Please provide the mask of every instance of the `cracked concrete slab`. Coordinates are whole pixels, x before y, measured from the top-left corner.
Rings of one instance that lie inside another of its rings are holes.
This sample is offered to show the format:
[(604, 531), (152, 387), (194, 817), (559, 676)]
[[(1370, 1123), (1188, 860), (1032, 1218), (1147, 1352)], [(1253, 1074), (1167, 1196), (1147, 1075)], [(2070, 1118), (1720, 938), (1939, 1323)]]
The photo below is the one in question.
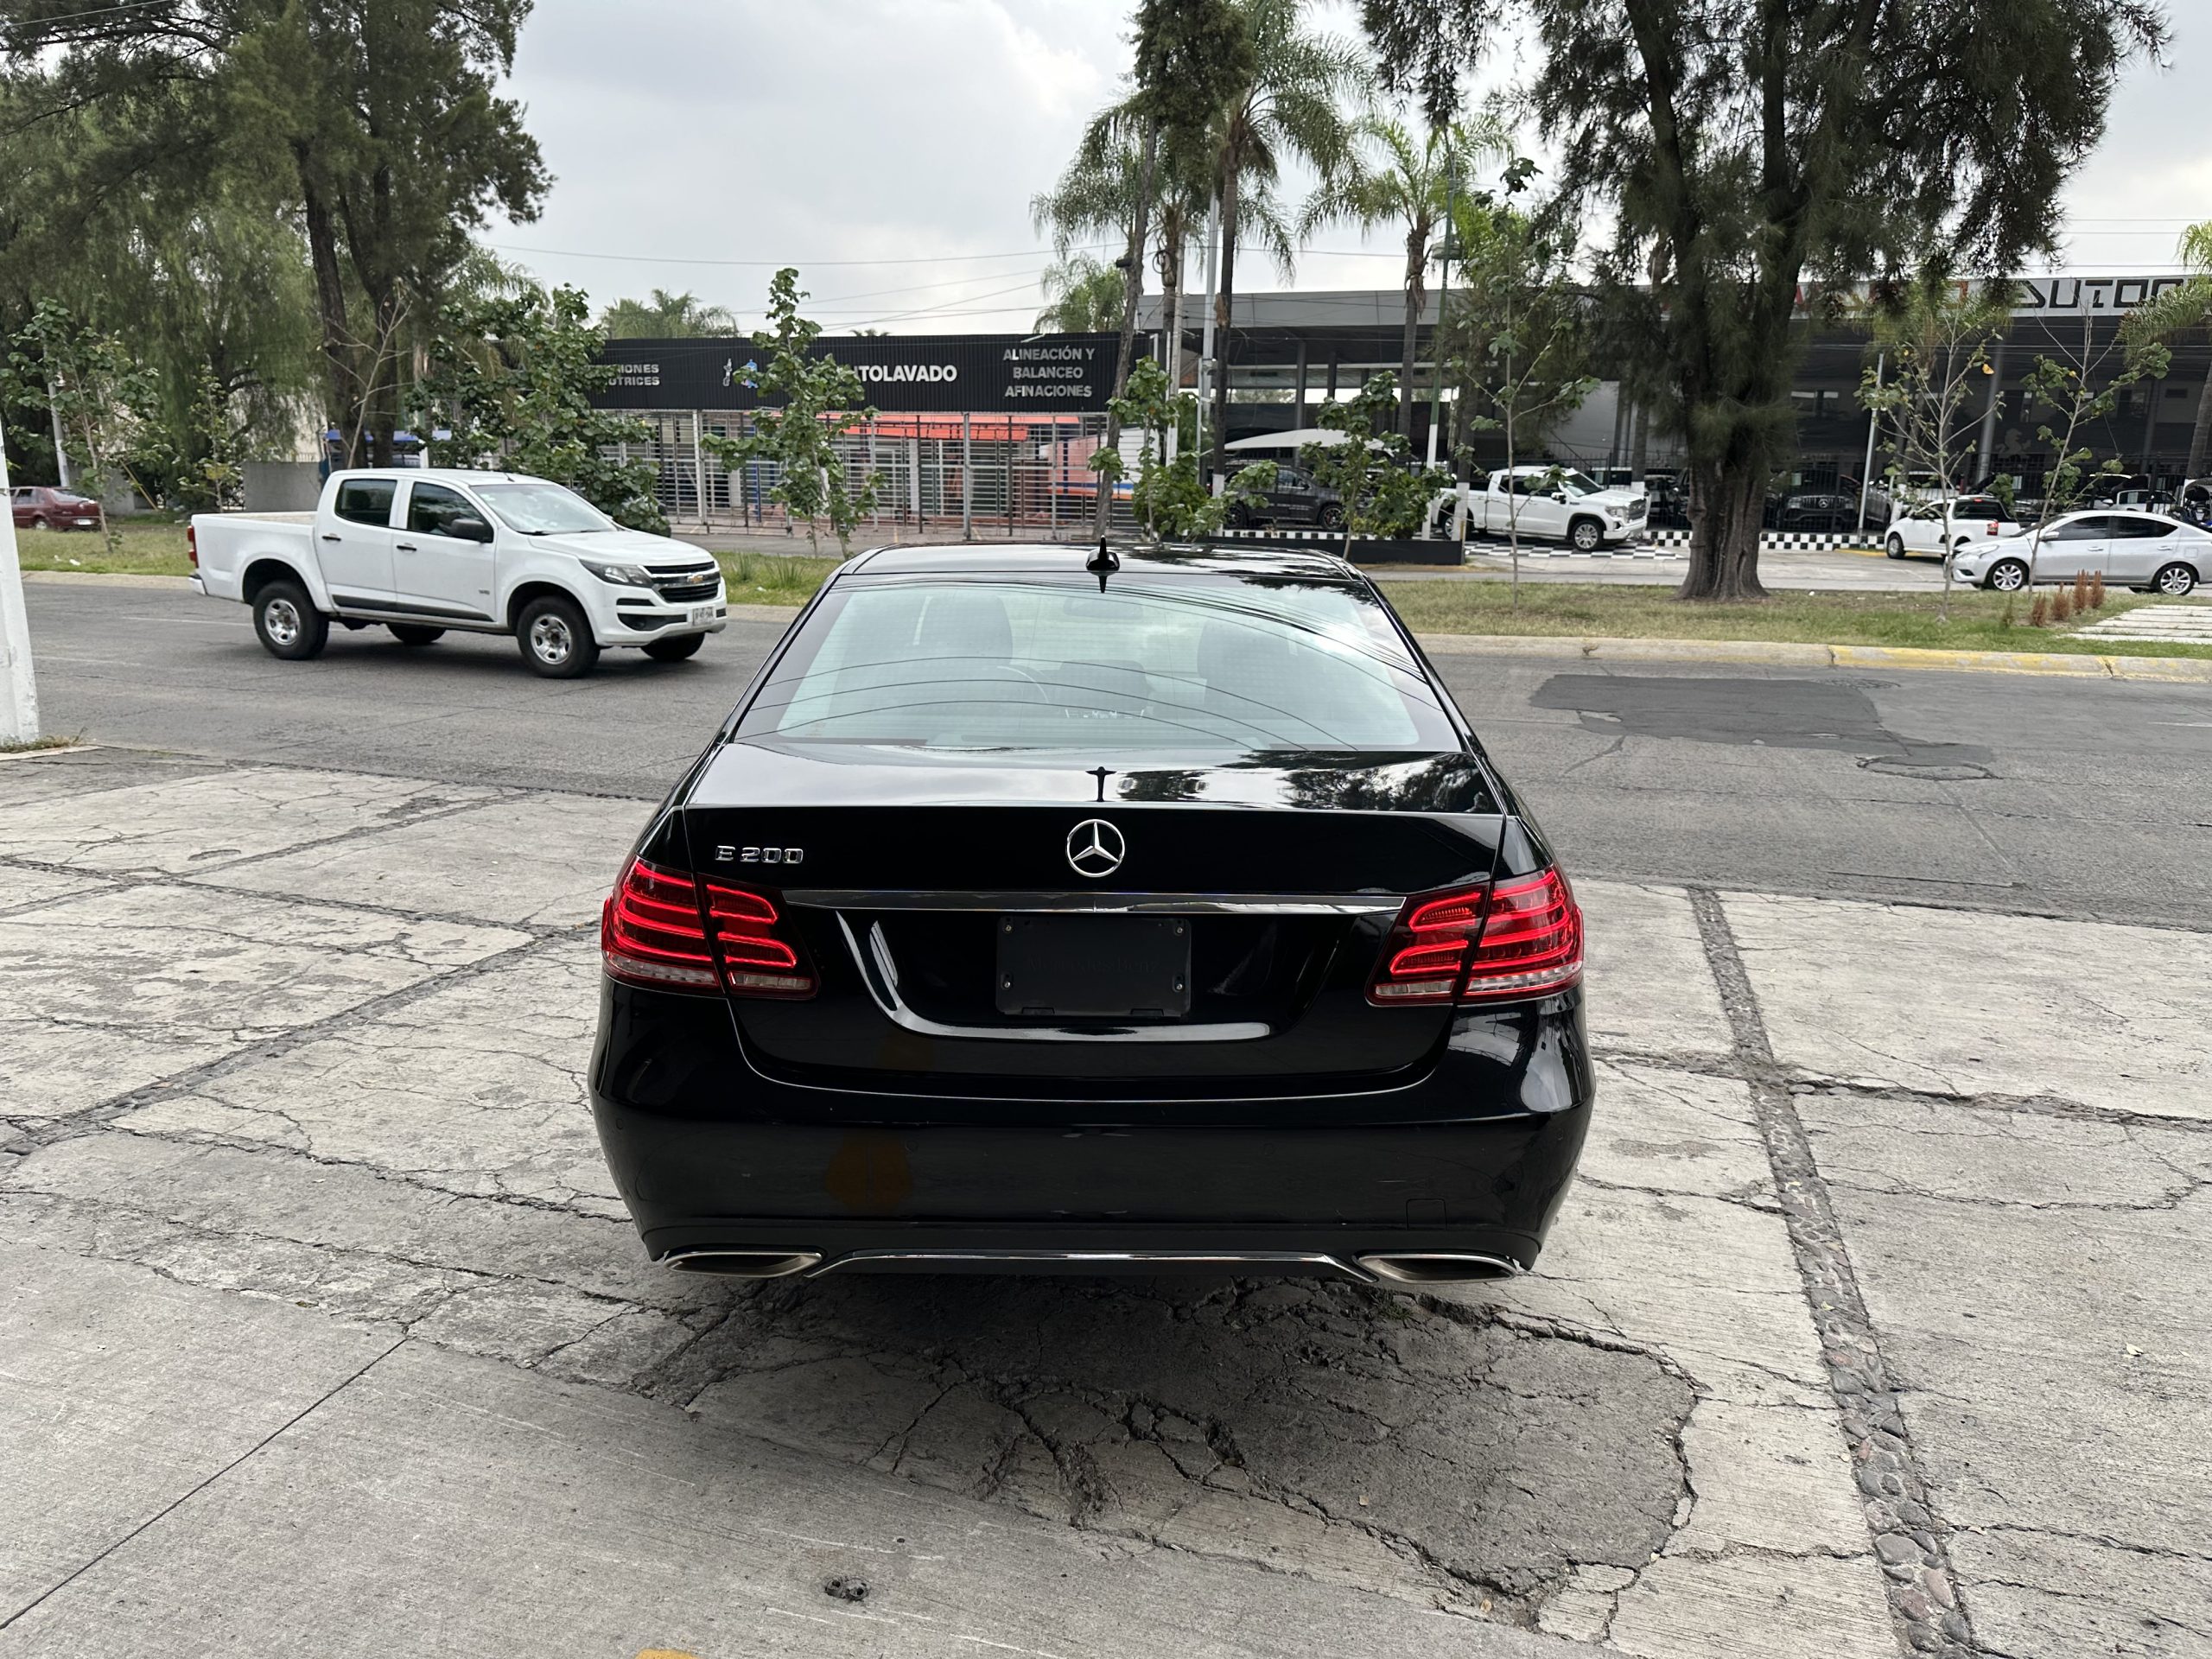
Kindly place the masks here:
[(92, 890), (105, 885), (99, 879), (0, 862), (0, 913), (24, 906), (41, 904), (64, 895)]
[(652, 808), (639, 802), (578, 796), (539, 796), (499, 802), (429, 822), (410, 823), (363, 838), (248, 863), (204, 878), (213, 884), (253, 892), (278, 893), (540, 927), (574, 926), (594, 921), (632, 842), (652, 817)]
[[(294, 1421), (181, 1506), (129, 1538), (102, 1537), (106, 1554), (0, 1632), (0, 1655), (213, 1653), (262, 1659), (308, 1650), (328, 1659), (383, 1659), (392, 1653), (620, 1653), (671, 1649), (715, 1656), (974, 1655), (978, 1649), (1083, 1659), (1168, 1651), (1193, 1659), (1268, 1659), (1299, 1651), (1531, 1659), (1573, 1651), (1562, 1643), (1281, 1573), (1261, 1574), (1179, 1551), (1113, 1543), (747, 1437), (636, 1398), (562, 1384), (409, 1343), (337, 1389), (289, 1406)], [(69, 1263), (77, 1276), (138, 1274), (108, 1298), (118, 1314), (157, 1328), (198, 1330), (217, 1343), (252, 1325), (297, 1328), (296, 1342), (375, 1346), (306, 1313), (165, 1285), (134, 1269)], [(822, 1587), (834, 1577), (864, 1580), (863, 1601), (833, 1600)]]
[(1724, 900), (1780, 1063), (1802, 1076), (1872, 1083), (1945, 1095), (2054, 1097), (2117, 1111), (2193, 1118), (2212, 1118), (2212, 1024), (2204, 1017), (2209, 945), (2203, 934), (2171, 930), (1838, 900), (1732, 894)]
[(2204, 1588), (2212, 1562), (2212, 1325), (2205, 1318), (2202, 1262), (2212, 1250), (2212, 1145), (2199, 1128), (2092, 1121), (1967, 1105), (1808, 1096), (1799, 1100), (1891, 1363), (1940, 1519), (1951, 1529), (1960, 1587), (1983, 1640), (2017, 1659), (2069, 1659), (2089, 1649), (2147, 1656), (2205, 1652)]
[(27, 1122), (79, 1110), (526, 942), (528, 936), (499, 929), (400, 918), (221, 894), (181, 886), (143, 885), (105, 889), (0, 919), (0, 1116)]
[[(0, 1626), (238, 1459), (375, 1357), (384, 1344), (331, 1322), (280, 1316), (272, 1306), (236, 1302), (217, 1311), (143, 1294), (145, 1275), (131, 1268), (78, 1258), (62, 1250), (0, 1243), (0, 1446), (6, 1446), (0, 1501)], [(47, 1650), (100, 1651), (81, 1631)]]
[(1728, 1026), (1705, 960), (1694, 916), (1687, 893), (1678, 888), (1596, 880), (1577, 880), (1573, 887), (1586, 912), (1588, 997), (1586, 1012), (1594, 1048), (1681, 1057), (1725, 1056), (1732, 1046)]
[[(497, 797), (497, 790), (335, 772), (238, 767), (185, 778), (0, 804), (0, 855), (74, 868), (119, 873), (183, 874), (373, 826), (397, 825), (419, 816)], [(8, 800), (0, 779), (0, 801)]]
[(21, 753), (0, 758), (0, 807), (159, 781), (177, 781), (228, 770), (228, 763), (155, 751), (96, 747), (75, 750)]
[(1575, 1561), (1641, 1567), (1665, 1541), (1683, 1486), (1675, 1440), (1690, 1390), (1650, 1357), (1518, 1330), (1467, 1311), (1313, 1281), (1128, 1287), (1049, 1280), (830, 1280), (735, 1317), (686, 1357), (704, 1381), (690, 1403), (702, 1418), (1097, 1532), (1386, 1590), (1421, 1601), (1503, 1614), (1529, 1604)]
[(130, 1130), (284, 1147), (323, 1162), (369, 1166), (454, 1193), (531, 1199), (625, 1217), (593, 1130), (584, 1080), (598, 999), (596, 940), (578, 937), (552, 943), (511, 963), (448, 984), (264, 1063), (248, 1063), (125, 1115), (118, 1122)]

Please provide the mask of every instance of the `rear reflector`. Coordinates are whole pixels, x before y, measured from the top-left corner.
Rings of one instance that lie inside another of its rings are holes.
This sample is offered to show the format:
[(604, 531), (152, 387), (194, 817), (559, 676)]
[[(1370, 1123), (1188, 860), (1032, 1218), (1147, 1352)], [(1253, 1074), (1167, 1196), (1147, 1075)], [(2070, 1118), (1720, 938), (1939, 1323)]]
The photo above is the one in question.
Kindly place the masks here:
[(602, 959), (607, 974), (620, 982), (650, 988), (710, 993), (721, 988), (734, 995), (795, 998), (813, 995), (817, 982), (803, 962), (796, 939), (780, 929), (777, 905), (768, 893), (696, 880), (690, 875), (634, 859), (602, 909)]
[(1579, 983), (1582, 967), (1582, 915), (1565, 878), (1555, 869), (1499, 883), (1410, 899), (1392, 930), (1369, 999), (1379, 1006), (1501, 1001), (1553, 994)]
[(200, 562), (196, 543), (196, 528), (188, 524), (187, 530), (187, 539), (188, 560), (192, 568), (196, 570), (199, 567)]

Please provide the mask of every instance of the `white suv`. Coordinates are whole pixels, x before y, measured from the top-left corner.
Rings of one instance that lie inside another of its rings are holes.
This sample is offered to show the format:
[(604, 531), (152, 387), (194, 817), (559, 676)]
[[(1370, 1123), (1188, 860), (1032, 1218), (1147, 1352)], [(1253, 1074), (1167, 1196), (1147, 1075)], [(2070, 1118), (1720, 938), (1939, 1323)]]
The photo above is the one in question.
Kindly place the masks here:
[(190, 544), (200, 592), (251, 605), (261, 642), (276, 657), (303, 660), (321, 652), (333, 620), (349, 629), (382, 624), (406, 645), (427, 645), (449, 629), (514, 635), (526, 665), (543, 677), (570, 678), (590, 671), (602, 649), (636, 646), (659, 661), (683, 660), (727, 625), (727, 601), (719, 567), (712, 555), (674, 539), (623, 528), (563, 486), (525, 475), (471, 471), (401, 469), (334, 473), (313, 514), (201, 514), (193, 518)]

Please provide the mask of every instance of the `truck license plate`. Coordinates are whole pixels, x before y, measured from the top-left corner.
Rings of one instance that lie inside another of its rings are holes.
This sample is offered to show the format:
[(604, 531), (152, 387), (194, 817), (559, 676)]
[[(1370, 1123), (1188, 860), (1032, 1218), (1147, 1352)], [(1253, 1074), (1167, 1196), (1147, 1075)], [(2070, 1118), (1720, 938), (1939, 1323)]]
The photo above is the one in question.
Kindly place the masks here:
[(690, 624), (696, 626), (711, 623), (715, 620), (715, 607), (711, 605), (691, 607), (690, 613)]

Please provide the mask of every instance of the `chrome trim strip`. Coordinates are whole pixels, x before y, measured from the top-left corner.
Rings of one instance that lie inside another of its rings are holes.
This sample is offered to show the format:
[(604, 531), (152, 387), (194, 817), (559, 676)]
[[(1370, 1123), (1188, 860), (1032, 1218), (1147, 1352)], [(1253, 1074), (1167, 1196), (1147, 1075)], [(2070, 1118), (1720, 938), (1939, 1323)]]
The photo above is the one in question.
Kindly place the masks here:
[(981, 1249), (865, 1249), (843, 1254), (812, 1269), (806, 1276), (812, 1280), (849, 1268), (866, 1268), (872, 1266), (988, 1267), (993, 1265), (1065, 1265), (1076, 1269), (1110, 1266), (1281, 1268), (1312, 1268), (1333, 1272), (1363, 1285), (1373, 1285), (1376, 1280), (1340, 1257), (1323, 1253), (1255, 1250), (1191, 1251)]
[(1046, 1042), (1185, 1044), (1255, 1040), (1270, 1036), (1274, 1028), (1260, 1021), (1132, 1026), (1105, 1025), (1090, 1028), (1046, 1026), (1015, 1027), (957, 1026), (931, 1020), (906, 1006), (898, 993), (896, 969), (879, 923), (870, 924), (868, 950), (864, 951), (847, 917), (840, 911), (835, 917), (874, 1001), (885, 1015), (903, 1028), (922, 1035), (965, 1040)]
[(1293, 897), (1243, 894), (1122, 893), (1075, 891), (921, 891), (785, 888), (782, 895), (789, 905), (826, 909), (1014, 912), (1087, 912), (1171, 915), (1246, 914), (1299, 915), (1395, 915), (1404, 902), (1402, 895), (1321, 895)]

